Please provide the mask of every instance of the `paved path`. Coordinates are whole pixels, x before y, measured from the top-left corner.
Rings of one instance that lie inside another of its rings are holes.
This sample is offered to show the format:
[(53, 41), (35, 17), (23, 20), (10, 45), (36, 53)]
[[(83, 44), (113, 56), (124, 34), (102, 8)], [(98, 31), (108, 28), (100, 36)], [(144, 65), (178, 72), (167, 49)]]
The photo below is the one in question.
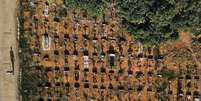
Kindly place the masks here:
[(15, 60), (17, 60), (16, 52), (17, 48), (16, 37), (16, 18), (15, 14), (16, 6), (16, 0), (0, 0), (0, 101), (18, 101), (18, 90), (17, 81), (18, 67), (18, 63), (19, 62), (15, 61), (15, 75), (9, 74), (8, 75), (7, 71), (11, 70), (10, 53), (10, 46), (12, 46), (14, 51), (15, 56)]

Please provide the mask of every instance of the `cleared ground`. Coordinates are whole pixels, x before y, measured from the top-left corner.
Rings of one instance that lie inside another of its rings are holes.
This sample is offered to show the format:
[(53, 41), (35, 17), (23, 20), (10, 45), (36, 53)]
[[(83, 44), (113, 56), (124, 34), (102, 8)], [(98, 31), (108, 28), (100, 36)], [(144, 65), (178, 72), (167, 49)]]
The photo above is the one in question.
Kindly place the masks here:
[(18, 89), (17, 85), (18, 63), (19, 62), (15, 61), (15, 75), (13, 75), (6, 72), (11, 70), (11, 69), (10, 54), (9, 56), (10, 50), (10, 46), (12, 46), (14, 51), (15, 56), (15, 60), (17, 60), (16, 52), (17, 48), (16, 35), (16, 7), (17, 3), (16, 0), (0, 0), (0, 101), (18, 101)]

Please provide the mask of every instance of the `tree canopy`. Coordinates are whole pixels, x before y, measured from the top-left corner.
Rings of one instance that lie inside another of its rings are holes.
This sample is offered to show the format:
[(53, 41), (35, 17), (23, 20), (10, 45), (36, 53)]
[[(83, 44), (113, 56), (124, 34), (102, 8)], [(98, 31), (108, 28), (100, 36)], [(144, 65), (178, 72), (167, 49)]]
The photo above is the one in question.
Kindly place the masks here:
[(73, 8), (80, 9), (86, 11), (92, 16), (101, 16), (104, 12), (107, 2), (107, 0), (65, 0), (65, 3), (68, 7)]
[(127, 29), (136, 39), (142, 41), (146, 43), (150, 43), (154, 44), (162, 42), (167, 40), (171, 38), (171, 34), (172, 34), (179, 31), (180, 30), (184, 30), (186, 29), (192, 32), (196, 35), (200, 34), (201, 22), (199, 18), (200, 15), (201, 17), (201, 0), (117, 0), (118, 3), (119, 15), (122, 21), (123, 27)]
[[(178, 37), (178, 32), (186, 30), (190, 31), (195, 35), (196, 35), (200, 34), (201, 28), (201, 19), (198, 18), (201, 16), (201, 0), (116, 0), (117, 5), (116, 7), (118, 12), (118, 16), (119, 16), (122, 23), (123, 28), (131, 34), (136, 39), (145, 43), (153, 44), (157, 44), (164, 41), (171, 39), (177, 39), (174, 37)], [(107, 8), (107, 3), (108, 5), (111, 1), (109, 0), (65, 0), (65, 4), (69, 7), (70, 7), (87, 11), (90, 16), (100, 16), (104, 14), (105, 12), (105, 8)]]
[(26, 37), (22, 37), (19, 41), (19, 45), (21, 49), (25, 49), (28, 48), (28, 41), (27, 43), (28, 39)]
[(176, 73), (172, 70), (161, 70), (161, 73), (162, 77), (165, 77), (169, 79), (172, 79), (176, 77)]

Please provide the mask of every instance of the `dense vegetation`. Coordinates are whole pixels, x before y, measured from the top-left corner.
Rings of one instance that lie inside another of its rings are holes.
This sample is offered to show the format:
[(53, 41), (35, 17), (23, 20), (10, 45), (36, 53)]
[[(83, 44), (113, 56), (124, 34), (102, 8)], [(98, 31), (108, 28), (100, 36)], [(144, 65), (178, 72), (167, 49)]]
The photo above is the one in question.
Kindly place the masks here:
[(86, 11), (86, 12), (92, 16), (101, 16), (104, 12), (106, 5), (108, 1), (106, 0), (65, 0), (65, 4), (68, 5), (66, 6), (74, 9), (78, 9)]
[(20, 31), (19, 42), (19, 47), (21, 51), (19, 54), (20, 61), (19, 59), (20, 65), (20, 70), (19, 85), (19, 89), (20, 93), (22, 96), (21, 100), (24, 101), (30, 101), (30, 97), (35, 95), (36, 97), (36, 92), (38, 81), (39, 83), (38, 75), (36, 73), (32, 72), (33, 70), (31, 69), (34, 69), (30, 67), (31, 59), (31, 53), (32, 55), (29, 45), (29, 38), (26, 36), (31, 32), (26, 32), (24, 28), (24, 20), (25, 22), (24, 13), (24, 7), (22, 2), (24, 1), (20, 0), (19, 3), (19, 16), (18, 16), (20, 28), (19, 31)]
[[(117, 4), (117, 9), (119, 16), (122, 21), (123, 27), (134, 36), (134, 38), (141, 41), (145, 43), (154, 44), (162, 42), (171, 39), (176, 39), (178, 36), (178, 32), (181, 31), (190, 31), (196, 35), (200, 34), (201, 28), (201, 21), (199, 18), (201, 15), (201, 0), (116, 0)], [(107, 4), (112, 2), (108, 0), (65, 0), (65, 4), (69, 7), (75, 7), (86, 11), (90, 14), (95, 15), (102, 15), (104, 12)]]
[(146, 43), (157, 43), (168, 40), (169, 39), (174, 37), (178, 37), (177, 32), (181, 30), (187, 30), (192, 32), (196, 35), (200, 34), (200, 29), (201, 21), (198, 16), (201, 16), (201, 0), (117, 0), (118, 2), (119, 11), (119, 15), (122, 19), (122, 22), (125, 28), (137, 39), (145, 42)]

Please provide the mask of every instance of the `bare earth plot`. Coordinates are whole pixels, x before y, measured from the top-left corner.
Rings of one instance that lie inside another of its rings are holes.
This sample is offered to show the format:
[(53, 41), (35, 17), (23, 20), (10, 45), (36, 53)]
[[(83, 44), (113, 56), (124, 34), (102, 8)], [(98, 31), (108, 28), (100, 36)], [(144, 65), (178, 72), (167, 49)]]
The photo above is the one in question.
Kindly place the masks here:
[(16, 15), (15, 17), (16, 7), (17, 3), (16, 0), (0, 0), (0, 101), (18, 101), (18, 87), (17, 87), (18, 61), (15, 61), (15, 75), (13, 75), (6, 72), (10, 70), (11, 70), (11, 66), (10, 57), (9, 52), (10, 54), (10, 46), (12, 46), (14, 51), (15, 56), (15, 60), (17, 60), (16, 52), (17, 50), (16, 31)]

